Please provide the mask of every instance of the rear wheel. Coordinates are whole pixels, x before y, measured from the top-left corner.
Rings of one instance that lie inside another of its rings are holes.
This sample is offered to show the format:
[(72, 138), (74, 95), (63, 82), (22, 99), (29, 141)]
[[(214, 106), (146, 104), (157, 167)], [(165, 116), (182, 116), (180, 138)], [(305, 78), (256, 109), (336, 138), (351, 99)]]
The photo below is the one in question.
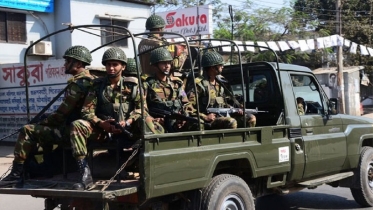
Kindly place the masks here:
[(369, 147), (364, 147), (361, 153), (359, 165), (355, 174), (357, 181), (358, 179), (357, 186), (353, 188), (350, 188), (353, 196), (356, 202), (365, 207), (369, 207), (373, 206), (373, 148)]
[(213, 178), (209, 185), (204, 189), (202, 199), (202, 210), (254, 210), (255, 206), (253, 197), (249, 187), (241, 178), (233, 175), (227, 174), (222, 174)]

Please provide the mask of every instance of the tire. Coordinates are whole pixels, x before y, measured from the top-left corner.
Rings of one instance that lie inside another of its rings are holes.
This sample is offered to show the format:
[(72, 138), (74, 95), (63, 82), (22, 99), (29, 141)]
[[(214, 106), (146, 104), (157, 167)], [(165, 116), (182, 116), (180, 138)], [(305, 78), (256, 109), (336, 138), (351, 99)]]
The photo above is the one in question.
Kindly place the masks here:
[(255, 210), (255, 205), (253, 197), (249, 187), (241, 178), (234, 175), (226, 174), (222, 174), (213, 178), (208, 186), (203, 190), (202, 201), (202, 210)]
[(357, 186), (354, 188), (350, 188), (350, 189), (355, 201), (359, 204), (364, 207), (372, 207), (373, 205), (373, 148), (369, 147), (363, 147), (360, 157), (360, 159), (358, 167), (355, 174), (357, 180)]

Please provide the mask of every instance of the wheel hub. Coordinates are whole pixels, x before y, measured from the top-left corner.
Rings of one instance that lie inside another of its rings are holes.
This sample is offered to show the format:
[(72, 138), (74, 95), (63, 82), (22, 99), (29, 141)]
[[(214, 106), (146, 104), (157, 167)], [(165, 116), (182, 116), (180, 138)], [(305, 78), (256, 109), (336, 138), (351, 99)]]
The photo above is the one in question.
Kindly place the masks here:
[(371, 189), (373, 189), (373, 162), (371, 162), (368, 167), (367, 173), (368, 177), (368, 184)]
[(244, 210), (244, 204), (242, 200), (239, 196), (235, 195), (228, 195), (224, 200), (224, 201), (220, 210)]

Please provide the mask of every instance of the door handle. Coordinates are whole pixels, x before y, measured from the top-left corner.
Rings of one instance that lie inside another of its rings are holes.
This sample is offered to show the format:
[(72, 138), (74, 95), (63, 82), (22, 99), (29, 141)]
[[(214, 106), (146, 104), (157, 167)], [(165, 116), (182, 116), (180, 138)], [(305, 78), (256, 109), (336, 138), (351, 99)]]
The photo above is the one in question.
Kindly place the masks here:
[(313, 134), (313, 128), (306, 128), (305, 131), (306, 129), (306, 134)]

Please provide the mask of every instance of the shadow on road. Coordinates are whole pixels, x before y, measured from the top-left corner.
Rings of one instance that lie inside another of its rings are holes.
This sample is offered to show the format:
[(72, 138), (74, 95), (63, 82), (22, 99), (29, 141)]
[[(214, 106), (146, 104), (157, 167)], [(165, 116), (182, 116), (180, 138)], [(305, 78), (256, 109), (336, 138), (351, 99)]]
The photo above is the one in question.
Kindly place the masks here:
[(333, 195), (320, 193), (306, 192), (299, 192), (284, 196), (278, 195), (270, 195), (258, 198), (256, 202), (256, 210), (267, 210), (271, 209), (282, 210), (287, 210), (310, 209), (332, 209), (336, 210), (342, 209), (346, 210), (359, 209), (372, 209), (370, 208), (363, 208), (353, 200), (349, 200), (344, 197)]

